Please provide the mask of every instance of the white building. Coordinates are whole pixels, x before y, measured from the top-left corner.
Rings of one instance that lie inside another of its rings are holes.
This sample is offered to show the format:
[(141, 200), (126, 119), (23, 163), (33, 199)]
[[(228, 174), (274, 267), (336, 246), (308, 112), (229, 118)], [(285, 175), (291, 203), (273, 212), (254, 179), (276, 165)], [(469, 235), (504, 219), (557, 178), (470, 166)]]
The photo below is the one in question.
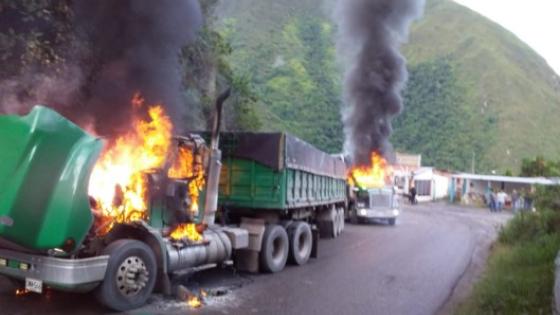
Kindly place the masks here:
[(551, 179), (540, 177), (516, 177), (510, 176), (488, 175), (462, 173), (453, 175), (450, 183), (449, 192), (449, 198), (451, 202), (456, 202), (460, 201), (467, 204), (471, 204), (484, 205), (491, 188), (494, 192), (502, 190), (510, 196), (514, 190), (520, 193), (530, 191), (536, 185), (560, 185), (559, 179)]
[(414, 172), (413, 179), (417, 194), (417, 198), (418, 202), (425, 202), (438, 200), (447, 198), (449, 190), (449, 186), (451, 181), (451, 175), (450, 173), (438, 170), (432, 167), (423, 167)]
[(393, 167), (394, 184), (397, 188), (399, 193), (405, 195), (409, 195), (410, 188), (415, 186), (417, 194), (417, 201), (421, 202), (432, 201), (445, 198), (448, 196), (451, 173), (438, 170), (432, 167), (422, 167), (421, 162), (421, 155), (396, 153), (396, 163)]

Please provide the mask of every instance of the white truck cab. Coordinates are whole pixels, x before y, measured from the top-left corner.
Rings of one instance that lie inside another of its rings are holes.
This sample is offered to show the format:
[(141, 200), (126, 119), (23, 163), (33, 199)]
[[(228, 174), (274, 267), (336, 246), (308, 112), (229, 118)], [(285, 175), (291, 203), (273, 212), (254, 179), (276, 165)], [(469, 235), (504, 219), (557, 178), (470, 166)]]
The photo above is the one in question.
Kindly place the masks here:
[(362, 221), (367, 221), (380, 219), (385, 220), (391, 225), (395, 225), (396, 220), (400, 213), (400, 209), (398, 196), (393, 187), (385, 187), (383, 188), (372, 188), (366, 189), (354, 188), (354, 193), (355, 197), (354, 206), (351, 212), (351, 220), (355, 222)]

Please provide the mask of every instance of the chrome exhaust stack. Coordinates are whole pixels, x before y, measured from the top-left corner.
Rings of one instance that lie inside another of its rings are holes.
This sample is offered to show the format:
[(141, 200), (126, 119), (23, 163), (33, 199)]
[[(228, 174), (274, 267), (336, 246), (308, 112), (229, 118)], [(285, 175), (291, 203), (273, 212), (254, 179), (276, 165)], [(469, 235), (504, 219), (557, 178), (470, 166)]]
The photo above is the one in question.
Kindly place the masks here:
[(216, 102), (216, 113), (214, 119), (210, 149), (211, 150), (207, 174), (207, 180), (205, 200), (205, 210), (203, 222), (209, 226), (215, 225), (215, 215), (217, 211), (219, 182), (219, 178), (222, 164), (221, 163), (221, 152), (219, 149), (219, 140), (221, 124), (221, 120), (223, 104), (230, 95), (232, 89), (228, 89), (219, 96)]

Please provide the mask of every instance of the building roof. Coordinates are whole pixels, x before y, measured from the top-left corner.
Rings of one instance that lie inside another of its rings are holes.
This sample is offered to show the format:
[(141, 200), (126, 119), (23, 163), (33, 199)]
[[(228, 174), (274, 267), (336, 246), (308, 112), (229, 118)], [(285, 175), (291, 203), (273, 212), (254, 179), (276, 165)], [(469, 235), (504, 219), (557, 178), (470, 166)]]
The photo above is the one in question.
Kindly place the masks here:
[(480, 180), (494, 182), (505, 182), (526, 184), (547, 185), (560, 185), (560, 179), (556, 178), (532, 177), (515, 177), (511, 176), (489, 175), (473, 174), (465, 173), (461, 173), (452, 175), (452, 178), (456, 178), (476, 180)]
[(421, 167), (421, 155), (413, 154), (408, 154), (396, 152), (396, 165), (410, 167), (414, 168), (418, 168)]

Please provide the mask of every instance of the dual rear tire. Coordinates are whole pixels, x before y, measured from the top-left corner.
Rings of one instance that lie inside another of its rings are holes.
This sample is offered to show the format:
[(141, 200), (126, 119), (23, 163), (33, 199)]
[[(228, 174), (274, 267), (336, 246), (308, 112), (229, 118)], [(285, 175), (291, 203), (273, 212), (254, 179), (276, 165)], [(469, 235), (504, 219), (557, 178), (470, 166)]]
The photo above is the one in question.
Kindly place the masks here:
[(284, 269), (288, 258), (289, 246), (289, 241), (287, 231), (282, 226), (274, 224), (266, 226), (262, 241), (262, 245), (260, 253), (260, 264), (262, 271), (270, 273), (275, 273)]
[(287, 229), (280, 225), (271, 224), (266, 227), (263, 237), (260, 255), (260, 264), (262, 272), (275, 273), (283, 270), (288, 260), (292, 263), (298, 265), (303, 265), (309, 260), (311, 253), (313, 244), (313, 240), (311, 228), (307, 222), (294, 222)]

